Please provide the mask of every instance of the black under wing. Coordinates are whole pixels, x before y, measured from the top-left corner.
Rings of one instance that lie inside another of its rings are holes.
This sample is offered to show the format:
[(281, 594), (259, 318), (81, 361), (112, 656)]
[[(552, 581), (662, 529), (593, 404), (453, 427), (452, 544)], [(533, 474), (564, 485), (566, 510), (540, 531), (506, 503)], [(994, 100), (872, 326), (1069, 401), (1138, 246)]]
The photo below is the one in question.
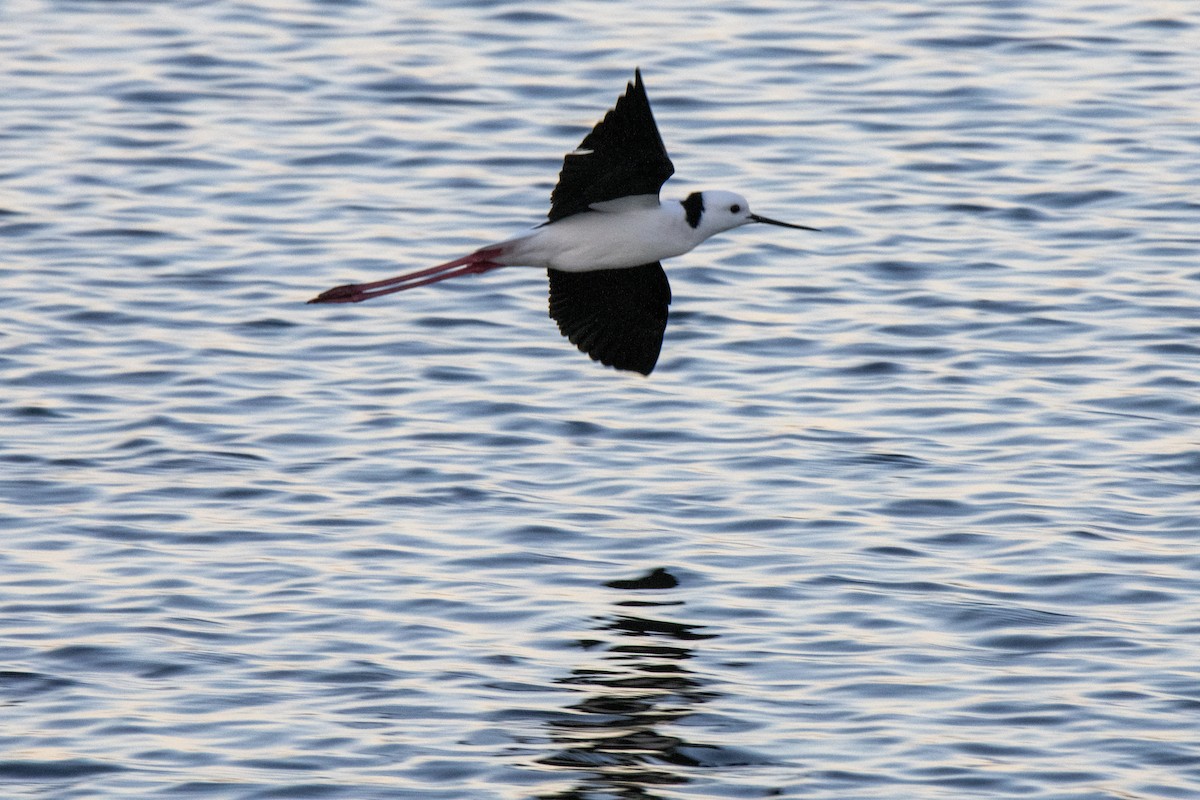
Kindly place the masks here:
[(667, 322), (671, 293), (668, 281), (660, 263), (654, 262), (631, 268), (599, 270), (575, 273), (549, 269), (549, 315), (555, 319), (562, 334), (592, 359), (617, 369), (635, 371), (647, 376), (652, 372), (658, 359)]
[(633, 195), (658, 195), (661, 185), (675, 172), (654, 120), (639, 70), (635, 70), (635, 79), (604, 118), (582, 141), (577, 152), (566, 154), (557, 185), (551, 196), (550, 222), (588, 210), (592, 204)]

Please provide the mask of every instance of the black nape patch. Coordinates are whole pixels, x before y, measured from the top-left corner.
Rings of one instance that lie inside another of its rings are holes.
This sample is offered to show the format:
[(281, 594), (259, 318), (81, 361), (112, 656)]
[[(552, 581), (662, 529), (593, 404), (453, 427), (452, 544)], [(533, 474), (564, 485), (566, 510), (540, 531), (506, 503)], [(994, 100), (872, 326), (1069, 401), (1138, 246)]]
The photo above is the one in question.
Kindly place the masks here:
[(692, 192), (685, 200), (680, 201), (685, 210), (687, 223), (694, 229), (698, 227), (704, 208), (702, 193), (698, 192)]

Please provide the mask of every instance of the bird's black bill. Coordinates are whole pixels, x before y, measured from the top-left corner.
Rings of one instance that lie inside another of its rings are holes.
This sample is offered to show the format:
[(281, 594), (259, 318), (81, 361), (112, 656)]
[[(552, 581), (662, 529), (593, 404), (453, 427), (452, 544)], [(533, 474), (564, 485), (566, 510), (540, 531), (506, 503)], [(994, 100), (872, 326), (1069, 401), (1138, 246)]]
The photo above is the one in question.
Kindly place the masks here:
[(807, 226), (788, 223), (768, 218), (755, 214), (750, 214), (750, 218), (755, 222), (768, 224), (783, 227), (813, 231), (821, 230)]

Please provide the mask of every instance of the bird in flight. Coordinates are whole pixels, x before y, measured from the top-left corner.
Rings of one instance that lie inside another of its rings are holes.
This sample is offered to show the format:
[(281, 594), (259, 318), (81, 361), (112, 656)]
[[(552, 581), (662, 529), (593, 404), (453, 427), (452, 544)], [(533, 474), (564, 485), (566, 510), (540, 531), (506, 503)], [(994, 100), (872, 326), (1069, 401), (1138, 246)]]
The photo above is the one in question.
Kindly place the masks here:
[(649, 375), (657, 363), (667, 322), (671, 291), (660, 260), (684, 254), (717, 233), (755, 222), (804, 230), (818, 230), (753, 214), (744, 196), (728, 191), (697, 191), (678, 201), (659, 201), (660, 186), (675, 172), (654, 120), (639, 69), (634, 78), (616, 104), (572, 152), (566, 155), (552, 198), (547, 221), (518, 236), (480, 248), (467, 256), (422, 270), (372, 282), (337, 286), (318, 295), (309, 303), (354, 303), (460, 276), (481, 273), (507, 266), (528, 266), (547, 269), (549, 280), (549, 313), (565, 337), (594, 360), (618, 369)]

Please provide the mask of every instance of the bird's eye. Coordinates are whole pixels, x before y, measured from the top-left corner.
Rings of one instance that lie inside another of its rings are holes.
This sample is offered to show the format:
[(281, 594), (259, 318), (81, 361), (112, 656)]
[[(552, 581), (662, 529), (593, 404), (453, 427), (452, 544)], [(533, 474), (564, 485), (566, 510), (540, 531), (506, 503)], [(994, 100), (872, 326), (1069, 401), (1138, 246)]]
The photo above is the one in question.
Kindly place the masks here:
[(742, 207), (738, 204), (734, 204), (730, 206), (730, 212), (734, 214), (740, 213)]

